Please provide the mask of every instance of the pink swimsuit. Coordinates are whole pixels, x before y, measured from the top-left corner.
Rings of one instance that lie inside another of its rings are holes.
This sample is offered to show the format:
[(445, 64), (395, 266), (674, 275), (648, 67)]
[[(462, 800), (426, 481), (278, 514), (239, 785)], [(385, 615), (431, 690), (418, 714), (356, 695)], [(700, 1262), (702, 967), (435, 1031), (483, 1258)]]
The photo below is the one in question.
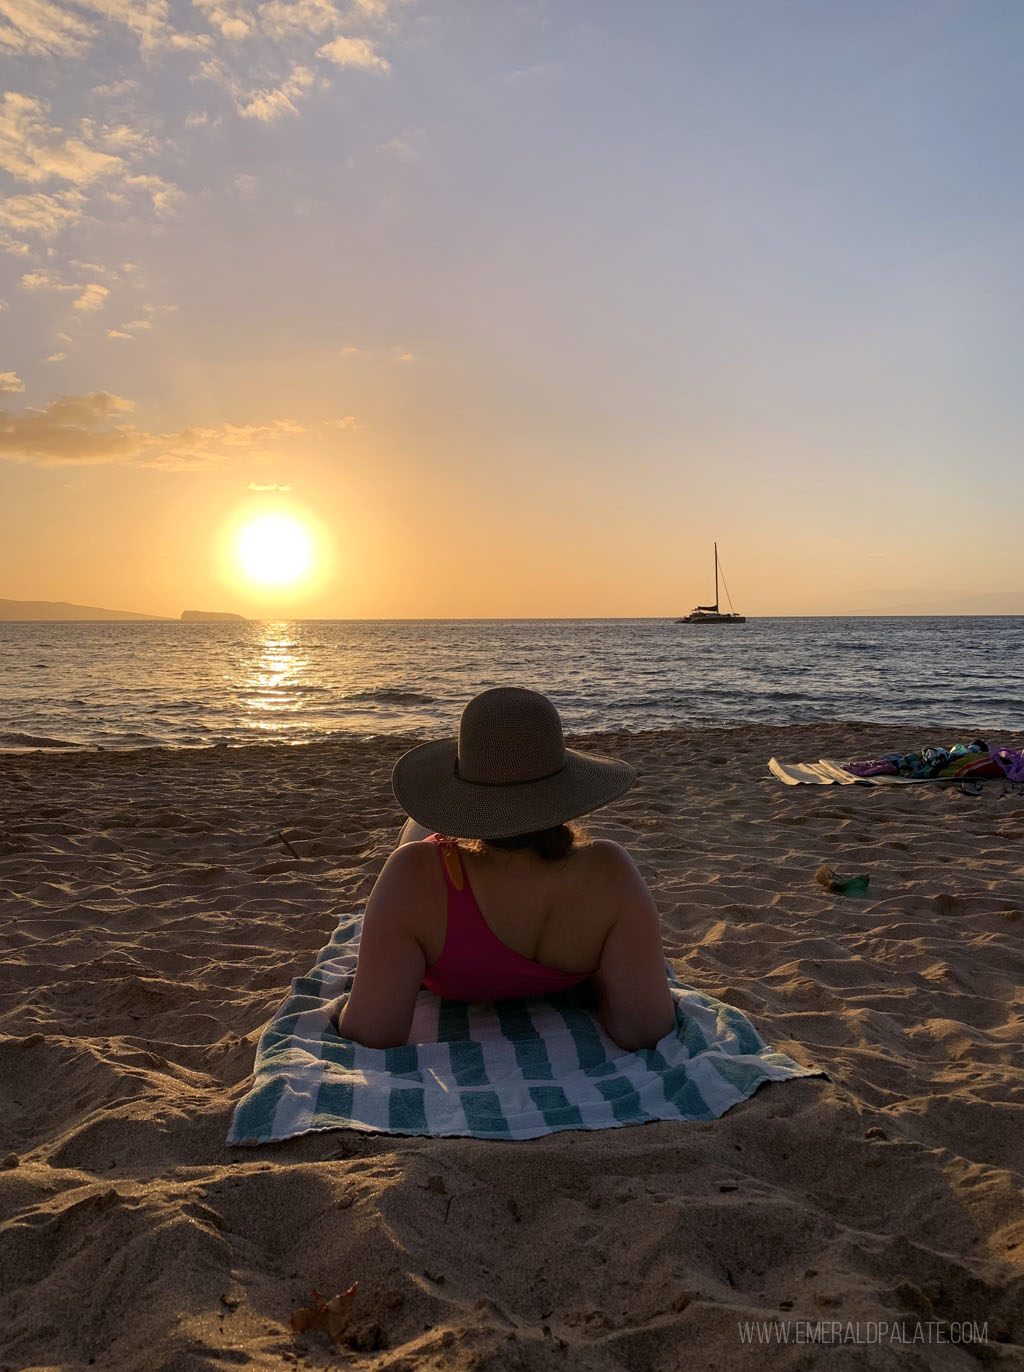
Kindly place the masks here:
[(518, 953), (500, 941), (486, 923), (470, 887), (454, 841), (434, 833), (426, 840), (437, 845), (445, 877), (447, 896), (447, 926), (445, 942), (439, 958), (426, 969), (422, 985), (440, 996), (465, 1002), (494, 1001), (515, 997), (536, 996), (566, 989), (582, 983), (593, 973), (574, 974), (547, 967)]

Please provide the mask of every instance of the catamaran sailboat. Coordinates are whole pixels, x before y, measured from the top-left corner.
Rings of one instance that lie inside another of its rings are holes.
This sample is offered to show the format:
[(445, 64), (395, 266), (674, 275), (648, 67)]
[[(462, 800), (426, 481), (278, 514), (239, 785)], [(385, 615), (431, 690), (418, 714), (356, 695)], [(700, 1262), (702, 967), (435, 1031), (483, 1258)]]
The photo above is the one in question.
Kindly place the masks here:
[(716, 541), (714, 545), (715, 584), (715, 603), (711, 606), (698, 606), (687, 616), (676, 620), (677, 623), (708, 624), (746, 624), (746, 617), (732, 611), (731, 598), (726, 587), (726, 595), (730, 605), (730, 612), (719, 611), (719, 564)]

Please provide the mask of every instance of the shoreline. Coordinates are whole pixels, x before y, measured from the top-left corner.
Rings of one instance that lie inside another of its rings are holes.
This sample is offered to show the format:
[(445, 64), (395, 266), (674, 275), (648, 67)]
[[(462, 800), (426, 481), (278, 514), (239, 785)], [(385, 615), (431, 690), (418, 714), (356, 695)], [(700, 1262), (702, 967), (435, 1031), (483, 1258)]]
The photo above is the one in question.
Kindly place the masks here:
[[(647, 729), (611, 728), (565, 732), (567, 745), (584, 749), (590, 744), (606, 740), (643, 741), (693, 736), (701, 739), (711, 733), (734, 734), (760, 733), (783, 737), (821, 733), (834, 737), (839, 730), (853, 742), (870, 743), (874, 735), (885, 735), (884, 745), (878, 744), (879, 753), (920, 746), (923, 738), (940, 746), (985, 734), (990, 745), (1021, 747), (1024, 731), (983, 724), (922, 726), (910, 723), (887, 723), (864, 720), (812, 720), (781, 724), (741, 720), (725, 722), (706, 722)], [(291, 751), (299, 749), (336, 748), (351, 744), (404, 744), (407, 749), (436, 735), (423, 732), (338, 730), (327, 736), (313, 739), (255, 738), (251, 740), (188, 744), (159, 742), (116, 745), (77, 743), (66, 741), (13, 746), (0, 744), (0, 759), (33, 756), (129, 756), (160, 753), (177, 754), (235, 753), (260, 749)]]
[[(640, 768), (635, 788), (585, 821), (590, 834), (623, 842), (655, 894), (667, 956), (683, 981), (745, 1011), (767, 1042), (829, 1076), (770, 1085), (714, 1122), (563, 1133), (521, 1144), (327, 1132), (253, 1150), (226, 1146), (227, 1122), (250, 1077), (256, 1040), (293, 979), (307, 971), (341, 914), (363, 904), (401, 826), (389, 769), (416, 736), (339, 737), (318, 745), (9, 753), (0, 758), (0, 1317), (5, 1325), (4, 1372), (27, 1366), (208, 1372), (230, 1360), (266, 1372), (303, 1358), (313, 1368), (339, 1365), (323, 1335), (293, 1336), (287, 1321), (316, 1288), (328, 1298), (357, 1281), (350, 1366), (380, 1372), (443, 1364), (453, 1372), (674, 1371), (682, 1363), (763, 1372), (766, 1350), (740, 1344), (741, 1320), (985, 1322), (993, 1365), (1024, 1355), (1024, 1056), (1020, 1044), (1024, 1013), (1024, 798), (988, 784), (976, 798), (947, 787), (786, 787), (767, 775), (767, 757), (853, 756), (862, 744), (919, 744), (918, 728), (834, 723), (567, 734), (570, 745), (622, 755)], [(976, 1350), (860, 1348), (857, 1366), (882, 1372), (976, 1367)], [(814, 878), (820, 863), (871, 878), (864, 900), (829, 894)], [(807, 1347), (773, 1348), (772, 1367), (806, 1368)]]

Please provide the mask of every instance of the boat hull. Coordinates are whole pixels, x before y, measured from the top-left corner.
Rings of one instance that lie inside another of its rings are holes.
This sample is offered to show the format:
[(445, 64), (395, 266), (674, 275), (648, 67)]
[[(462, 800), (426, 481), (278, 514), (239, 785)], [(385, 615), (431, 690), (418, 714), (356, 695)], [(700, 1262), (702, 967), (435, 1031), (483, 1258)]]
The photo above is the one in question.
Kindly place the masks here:
[(735, 615), (702, 615), (696, 616), (692, 615), (675, 620), (679, 623), (710, 625), (728, 625), (745, 624), (747, 621), (745, 616)]

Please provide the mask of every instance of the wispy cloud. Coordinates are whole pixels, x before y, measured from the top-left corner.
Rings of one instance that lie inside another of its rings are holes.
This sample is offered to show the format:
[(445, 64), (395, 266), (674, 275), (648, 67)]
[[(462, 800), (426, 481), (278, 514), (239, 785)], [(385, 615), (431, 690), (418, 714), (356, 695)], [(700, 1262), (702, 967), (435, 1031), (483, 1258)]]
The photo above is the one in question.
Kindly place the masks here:
[(317, 50), (317, 56), (325, 58), (340, 67), (353, 67), (384, 72), (390, 71), (390, 63), (378, 53), (373, 42), (364, 38), (339, 35)]
[[(214, 466), (232, 456), (263, 458), (276, 456), (275, 444), (306, 432), (304, 426), (292, 420), (278, 420), (269, 424), (190, 427), (169, 433), (150, 433), (129, 423), (115, 422), (134, 408), (132, 402), (106, 391), (63, 397), (40, 409), (29, 408), (17, 414), (0, 409), (0, 458), (44, 466), (128, 463), (166, 470), (195, 470)], [(19, 378), (9, 372), (10, 384), (0, 386), (4, 390), (22, 390)]]
[(184, 193), (179, 187), (160, 176), (150, 173), (139, 173), (124, 176), (122, 185), (129, 190), (139, 191), (148, 196), (156, 214), (164, 214), (177, 206), (180, 201), (184, 199)]
[(248, 489), (255, 492), (290, 492), (292, 488), (291, 484), (268, 483), (258, 483), (254, 481), (250, 481), (248, 485)]
[(83, 57), (105, 28), (117, 23), (133, 35), (144, 52), (162, 49), (178, 50), (202, 44), (202, 35), (180, 31), (172, 24), (170, 7), (166, 0), (78, 0), (74, 7), (56, 0), (0, 0), (0, 47), (17, 54), (48, 57)]
[(19, 280), (19, 284), (22, 289), (33, 291), (48, 291), (59, 292), (80, 289), (76, 284), (65, 282), (59, 274), (49, 270), (41, 269), (24, 273)]
[(416, 361), (416, 356), (409, 348), (399, 345), (394, 345), (387, 347), (346, 345), (338, 350), (338, 356), (345, 358), (361, 357), (360, 358), (392, 361), (408, 364)]
[[(57, 272), (45, 269), (37, 269), (23, 274), (18, 283), (23, 290), (34, 292), (61, 293), (77, 293), (71, 307), (79, 312), (88, 313), (101, 309), (106, 303), (111, 293), (110, 288), (98, 282), (67, 281)], [(96, 264), (77, 264), (87, 266), (92, 270), (97, 270)]]
[(246, 94), (235, 91), (236, 108), (243, 117), (256, 119), (266, 122), (272, 122), (286, 114), (298, 114), (297, 103), (308, 94), (315, 83), (315, 74), (310, 68), (297, 64), (292, 69), (285, 80), (279, 86), (263, 88)]
[(194, 7), (205, 15), (208, 24), (229, 40), (241, 41), (254, 31), (254, 14), (252, 6), (228, 0), (193, 0)]
[(48, 106), (40, 99), (23, 93), (7, 91), (0, 103), (0, 166), (18, 180), (32, 184), (61, 180), (77, 185), (87, 185), (98, 178), (116, 174), (125, 166), (121, 157), (108, 153), (80, 136), (68, 136), (48, 120)]
[(0, 373), (0, 391), (7, 392), (23, 392), (25, 389), (25, 384), (15, 372), (10, 371)]
[(127, 460), (138, 452), (137, 432), (124, 426), (114, 426), (97, 431), (96, 426), (105, 423), (113, 416), (131, 410), (131, 403), (109, 392), (96, 392), (84, 395), (62, 397), (41, 410), (29, 409), (17, 415), (0, 410), (0, 457), (43, 465), (57, 465), (65, 463), (103, 463)]
[[(144, 54), (187, 51), (210, 52), (219, 40), (237, 45), (257, 37), (283, 44), (309, 37), (316, 38), (353, 26), (381, 26), (404, 0), (353, 0), (341, 6), (332, 0), (267, 0), (255, 4), (250, 0), (192, 0), (191, 7), (173, 10), (167, 0), (76, 0), (74, 7), (59, 0), (0, 0), (0, 49), (26, 56), (81, 59), (102, 35), (116, 25), (132, 34)], [(106, 90), (125, 84), (123, 79), (107, 84)], [(198, 22), (198, 26), (188, 25), (189, 18)]]
[(45, 360), (48, 363), (57, 363), (67, 359), (67, 353), (62, 351), (51, 353)]
[(389, 154), (402, 162), (414, 162), (419, 155), (417, 145), (420, 140), (416, 135), (405, 134), (390, 138), (380, 145), (380, 151)]
[[(37, 193), (10, 196), (0, 201), (0, 228), (19, 234), (36, 235), (45, 240), (52, 239), (65, 228), (79, 219), (84, 211), (85, 197), (79, 191), (66, 191), (55, 194)], [(5, 240), (6, 250), (26, 254), (30, 248), (23, 242), (8, 236)]]
[[(158, 214), (168, 211), (183, 195), (179, 188), (160, 175), (138, 169), (137, 162), (153, 154), (153, 136), (122, 124), (105, 125), (90, 119), (77, 119), (69, 129), (52, 122), (50, 104), (35, 95), (8, 91), (0, 102), (0, 165), (12, 178), (38, 190), (6, 197), (0, 203), (0, 228), (15, 234), (49, 240), (82, 218), (90, 204), (89, 197), (102, 190), (117, 204), (128, 206), (134, 197), (145, 196)], [(66, 183), (64, 188), (48, 189), (54, 183)]]
[(73, 309), (85, 312), (91, 312), (103, 308), (110, 294), (109, 288), (97, 283), (90, 283), (84, 287), (82, 292), (73, 302)]
[(340, 27), (344, 18), (343, 11), (331, 0), (269, 0), (258, 6), (259, 23), (263, 33), (278, 40), (289, 38), (297, 34), (321, 34)]
[(0, 0), (0, 47), (17, 54), (39, 56), (75, 56), (85, 52), (94, 30), (79, 13), (74, 12), (67, 6), (54, 0)]

